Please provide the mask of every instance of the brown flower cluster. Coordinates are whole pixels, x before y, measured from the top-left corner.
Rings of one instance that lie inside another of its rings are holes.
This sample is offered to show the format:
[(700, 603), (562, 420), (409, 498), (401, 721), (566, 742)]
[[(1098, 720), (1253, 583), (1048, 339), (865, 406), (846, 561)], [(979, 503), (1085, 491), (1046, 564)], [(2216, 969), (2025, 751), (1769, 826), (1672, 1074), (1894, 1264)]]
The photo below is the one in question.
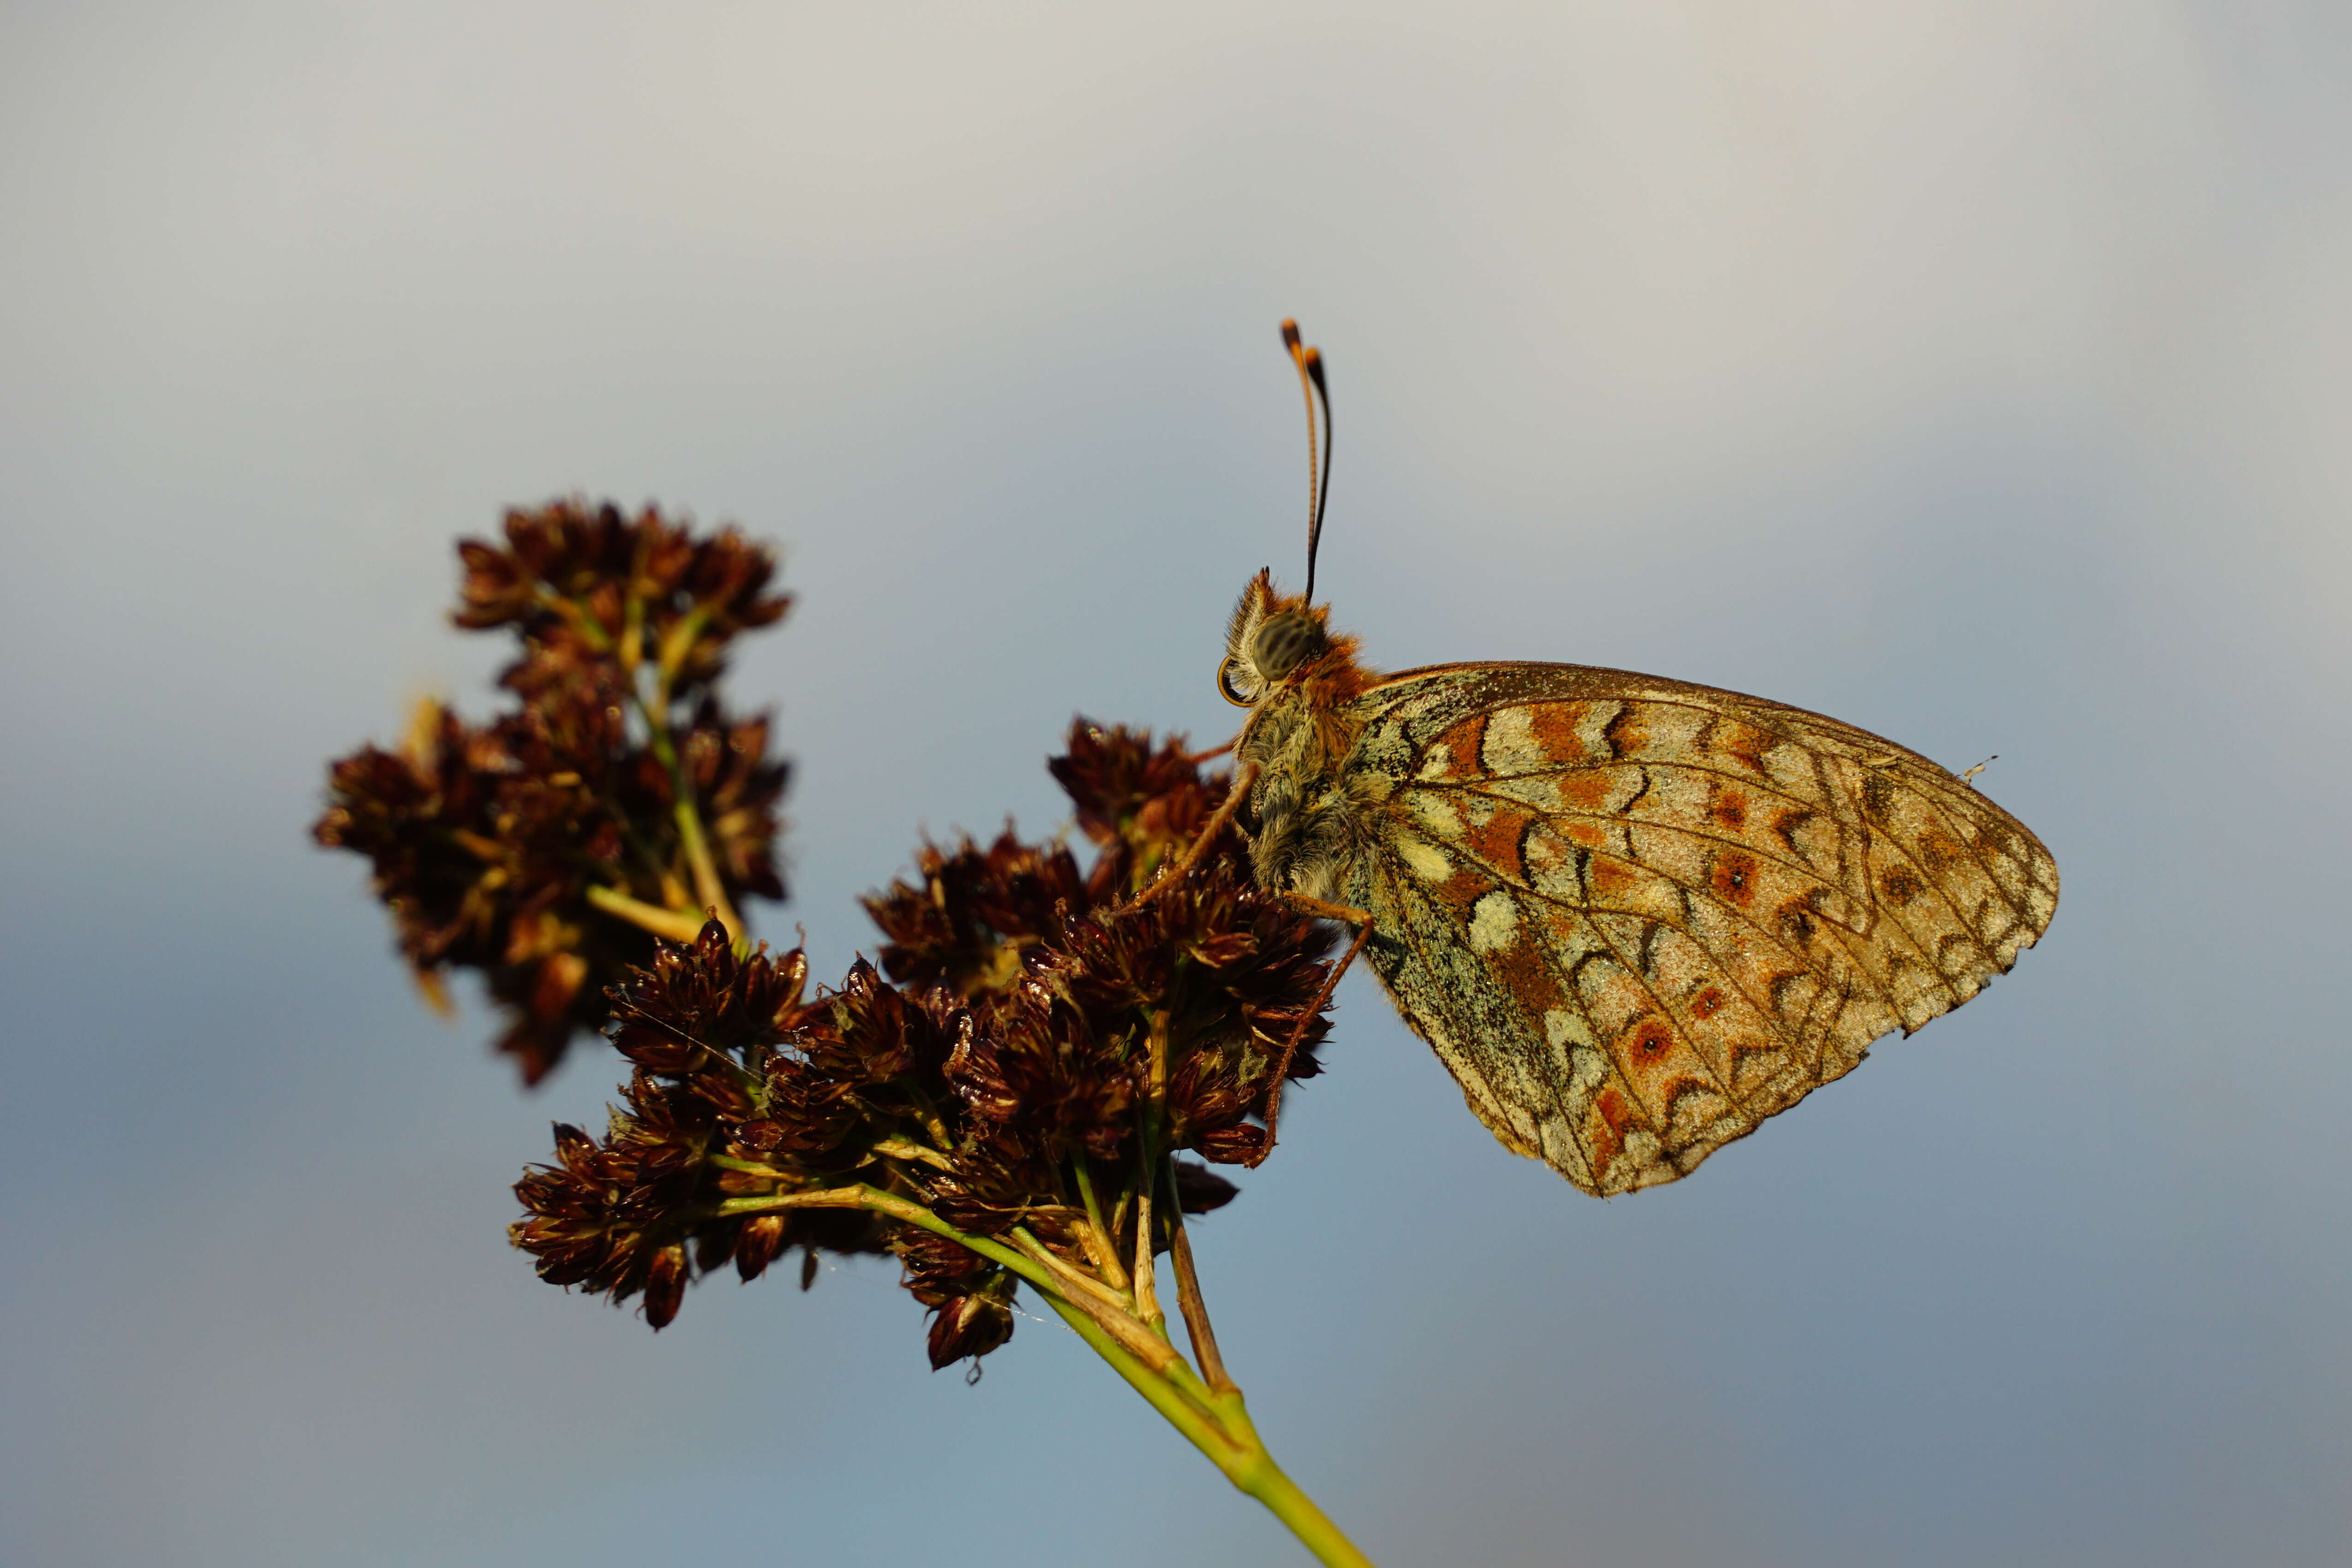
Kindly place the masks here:
[(329, 808), (312, 829), (319, 842), (365, 855), (396, 925), (399, 947), (432, 995), (448, 969), (480, 971), (509, 1020), (499, 1048), (514, 1056), (525, 1081), (537, 1081), (560, 1059), (574, 1034), (604, 1023), (607, 988), (630, 968), (655, 962), (656, 933), (683, 938), (714, 912), (731, 927), (743, 897), (782, 898), (773, 851), (787, 767), (770, 757), (768, 721), (730, 715), (714, 689), (735, 637), (781, 619), (790, 598), (772, 590), (774, 556), (730, 528), (704, 536), (648, 509), (631, 518), (612, 506), (564, 501), (506, 515), (504, 545), (465, 540), (458, 626), (512, 633), (521, 651), (499, 679), (518, 705), (480, 728), (428, 703), (398, 751), (368, 746), (330, 765)]
[(793, 1246), (805, 1250), (804, 1285), (820, 1252), (890, 1251), (899, 1258), (906, 1286), (932, 1312), (929, 1352), (934, 1367), (988, 1354), (1012, 1334), (1015, 1267), (1034, 1263), (1081, 1294), (1127, 1289), (1123, 1262), (1169, 1247), (1171, 1212), (1202, 1213), (1232, 1198), (1235, 1188), (1180, 1152), (1230, 1164), (1262, 1152), (1265, 1110), (1287, 1042), (1301, 1039), (1287, 1076), (1309, 1077), (1328, 1020), (1314, 1012), (1333, 941), (1328, 931), (1255, 886), (1229, 828), (1186, 876), (1134, 898), (1208, 824), (1226, 781), (1203, 777), (1180, 744), (1079, 722), (1053, 766), (1097, 852), (1083, 871), (1066, 847), (1002, 838), (919, 852), (917, 881), (897, 883), (866, 901), (887, 939), (881, 973), (861, 959), (838, 990), (804, 999), (802, 955), (741, 954), (715, 922), (689, 944), (663, 947), (612, 992), (614, 1042), (636, 1069), (602, 1141), (559, 1126), (555, 1163), (530, 1170), (516, 1189), (528, 1215), (511, 1233), (551, 1282), (593, 1287), (618, 1301), (639, 1294), (654, 1328), (672, 1320), (688, 1279), (730, 1262), (749, 1279)]

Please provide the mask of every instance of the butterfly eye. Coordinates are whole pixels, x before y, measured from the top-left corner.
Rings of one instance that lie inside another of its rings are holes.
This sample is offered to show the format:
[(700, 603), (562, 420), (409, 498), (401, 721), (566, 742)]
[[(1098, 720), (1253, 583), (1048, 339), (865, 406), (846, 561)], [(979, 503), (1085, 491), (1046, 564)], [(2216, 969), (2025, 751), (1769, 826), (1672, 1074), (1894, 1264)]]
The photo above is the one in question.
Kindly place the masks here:
[(1236, 678), (1239, 673), (1236, 660), (1229, 655), (1220, 665), (1217, 676), (1217, 686), (1221, 695), (1230, 703), (1238, 706), (1252, 706), (1255, 697), (1244, 693), (1237, 686)]
[(1271, 616), (1256, 634), (1251, 652), (1257, 671), (1266, 679), (1280, 680), (1323, 651), (1328, 642), (1319, 626), (1308, 616), (1293, 612)]

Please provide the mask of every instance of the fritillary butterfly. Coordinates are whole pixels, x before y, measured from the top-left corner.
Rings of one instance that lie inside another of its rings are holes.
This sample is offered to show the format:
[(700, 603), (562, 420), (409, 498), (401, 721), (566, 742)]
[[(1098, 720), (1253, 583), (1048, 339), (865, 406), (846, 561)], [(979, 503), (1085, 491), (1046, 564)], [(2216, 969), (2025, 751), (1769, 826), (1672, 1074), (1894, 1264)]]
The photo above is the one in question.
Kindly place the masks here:
[(1712, 1152), (1858, 1065), (1872, 1041), (1899, 1027), (1906, 1034), (1967, 1001), (2037, 941), (2053, 915), (2060, 888), (2053, 858), (2032, 833), (1960, 777), (1911, 751), (1836, 720), (1756, 697), (1620, 670), (1562, 664), (1463, 662), (1380, 675), (1312, 601), (1313, 558), (1328, 479), (1328, 411), (1319, 356), (1284, 328), (1328, 437), (1310, 516), (1307, 592), (1286, 597), (1263, 572), (1244, 588), (1229, 629), (1219, 689), (1249, 711), (1234, 744), (1235, 786), (1228, 802), (1260, 885), (1357, 929), (1356, 942), (1412, 1028), (1433, 1047), (1482, 1121), (1513, 1152), (1543, 1160), (1585, 1193), (1609, 1195), (1686, 1176)]

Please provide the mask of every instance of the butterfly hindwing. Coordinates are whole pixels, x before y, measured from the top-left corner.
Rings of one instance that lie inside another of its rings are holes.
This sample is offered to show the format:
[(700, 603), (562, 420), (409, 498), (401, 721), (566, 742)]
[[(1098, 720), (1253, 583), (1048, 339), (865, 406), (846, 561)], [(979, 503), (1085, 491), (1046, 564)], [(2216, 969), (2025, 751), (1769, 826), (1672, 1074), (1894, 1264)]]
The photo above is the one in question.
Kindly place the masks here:
[(2055, 864), (2031, 833), (1965, 783), (1926, 759), (1834, 720), (1738, 694), (1587, 666), (1453, 665), (1387, 677), (1355, 698), (1362, 731), (1341, 772), (1349, 798), (1367, 802), (1344, 894), (1374, 917), (1367, 954), (1405, 1015), (1456, 1075), (1473, 1108), (1508, 1146), (1541, 1157), (1585, 1191), (1606, 1194), (1676, 1179), (1712, 1152), (1857, 1064), (1872, 1040), (1899, 1026), (1906, 1032), (1968, 999), (2046, 928), (2057, 898)]

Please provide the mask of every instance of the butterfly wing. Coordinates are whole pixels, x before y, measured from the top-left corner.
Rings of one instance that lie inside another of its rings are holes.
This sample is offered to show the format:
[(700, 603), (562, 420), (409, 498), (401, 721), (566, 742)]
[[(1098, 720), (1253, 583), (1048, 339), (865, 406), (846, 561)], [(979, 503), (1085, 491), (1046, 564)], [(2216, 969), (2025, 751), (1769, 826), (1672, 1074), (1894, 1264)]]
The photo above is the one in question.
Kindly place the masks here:
[(1361, 826), (1342, 894), (1374, 917), (1366, 953), (1408, 1021), (1437, 1051), (1484, 1121), (1513, 1150), (1543, 1159), (1582, 1190), (1601, 1196), (1678, 1179), (1717, 1149), (1857, 1065), (1872, 1041), (1898, 1027), (1908, 1033), (1970, 998), (2045, 930), (2058, 901), (2055, 861), (2030, 831), (1965, 782), (1920, 755), (1837, 721), (1757, 698), (1620, 671), (1557, 664), (1442, 666), (1388, 677), (1356, 699), (1363, 728), (1339, 779)]

